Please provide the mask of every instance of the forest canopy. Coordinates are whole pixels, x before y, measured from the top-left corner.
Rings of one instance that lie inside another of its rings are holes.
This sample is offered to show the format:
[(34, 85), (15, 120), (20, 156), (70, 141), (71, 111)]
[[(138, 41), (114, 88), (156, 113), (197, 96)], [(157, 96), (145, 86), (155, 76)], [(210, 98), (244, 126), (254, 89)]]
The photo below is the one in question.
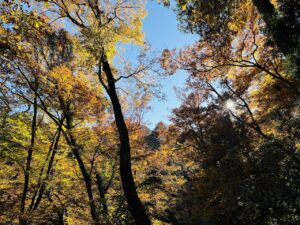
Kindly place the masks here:
[[(147, 1), (141, 0), (2, 0), (0, 7), (0, 225), (18, 224), (23, 225), (203, 225), (300, 225), (300, 3), (296, 0), (199, 0), (155, 1), (177, 15), (178, 28), (187, 35), (192, 33), (198, 38), (194, 43), (182, 48), (176, 46), (154, 53), (143, 29), (144, 18), (148, 15)], [(151, 127), (144, 118), (145, 113), (149, 112), (153, 99), (164, 100), (164, 79), (172, 76), (174, 80), (180, 70), (187, 74), (186, 82), (177, 90), (178, 104), (170, 113), (169, 120), (161, 121)], [(133, 57), (126, 50), (126, 45), (134, 46), (136, 53)], [(153, 31), (164, 28), (153, 27)]]

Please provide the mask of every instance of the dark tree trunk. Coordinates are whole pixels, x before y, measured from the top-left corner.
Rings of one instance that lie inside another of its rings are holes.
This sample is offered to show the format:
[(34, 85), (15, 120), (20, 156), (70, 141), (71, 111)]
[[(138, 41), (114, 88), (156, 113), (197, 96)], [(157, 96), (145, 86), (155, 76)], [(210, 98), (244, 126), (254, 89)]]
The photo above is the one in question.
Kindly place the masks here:
[(97, 171), (96, 173), (96, 177), (97, 187), (101, 201), (102, 209), (103, 207), (103, 212), (106, 217), (108, 216), (108, 209), (106, 199), (106, 195), (105, 197), (106, 192), (103, 182), (103, 180), (101, 176)]
[[(124, 118), (119, 100), (116, 91), (115, 80), (112, 73), (111, 68), (108, 61), (107, 61), (106, 57), (102, 57), (102, 68), (105, 73), (107, 81), (106, 91), (107, 91), (111, 101), (113, 108), (116, 123), (119, 135), (120, 147), (120, 170), (121, 180), (124, 192), (125, 197), (127, 201), (128, 207), (131, 214), (137, 225), (150, 225), (151, 223), (150, 219), (147, 214), (138, 196), (132, 173), (131, 162), (130, 150), (131, 150), (128, 131)], [(102, 79), (100, 74), (98, 78)]]
[(72, 134), (72, 117), (68, 111), (65, 116), (67, 125), (67, 130), (69, 134), (69, 137), (66, 137), (68, 143), (72, 149), (72, 151), (78, 164), (84, 180), (87, 194), (88, 194), (90, 209), (94, 225), (100, 225), (99, 218), (99, 217), (93, 194), (92, 185), (92, 181), (90, 176), (80, 155), (80, 153), (81, 147), (77, 144), (75, 139)]
[(45, 190), (47, 186), (46, 187), (47, 182), (49, 179), (51, 171), (53, 167), (53, 165), (54, 159), (58, 149), (58, 145), (61, 134), (61, 131), (63, 120), (62, 120), (58, 128), (57, 137), (56, 137), (52, 152), (48, 165), (45, 178), (41, 183), (38, 188), (36, 194), (34, 195), (38, 197), (34, 198), (33, 199), (32, 203), (29, 209), (32, 210), (30, 209), (36, 210), (38, 207), (43, 196)]
[(31, 200), (31, 203), (29, 207), (28, 211), (31, 211), (35, 203), (37, 196), (38, 195), (40, 190), (43, 183), (43, 176), (46, 165), (51, 154), (52, 153), (53, 155), (53, 147), (55, 144), (57, 137), (57, 135), (58, 131), (57, 131), (54, 136), (48, 151), (46, 158), (42, 167), (39, 174), (39, 178), (37, 184), (37, 188)]
[[(19, 224), (22, 225), (26, 225), (28, 220), (28, 218), (26, 218), (25, 211), (26, 200), (29, 187), (30, 173), (31, 167), (32, 155), (34, 150), (36, 134), (37, 118), (37, 96), (35, 93), (34, 97), (33, 108), (33, 114), (31, 128), (31, 140), (30, 145), (28, 149), (27, 159), (26, 162), (26, 166), (24, 172), (24, 184), (22, 196), (20, 206), (20, 213)], [(34, 86), (35, 92), (36, 94), (37, 88), (37, 79), (35, 78)]]

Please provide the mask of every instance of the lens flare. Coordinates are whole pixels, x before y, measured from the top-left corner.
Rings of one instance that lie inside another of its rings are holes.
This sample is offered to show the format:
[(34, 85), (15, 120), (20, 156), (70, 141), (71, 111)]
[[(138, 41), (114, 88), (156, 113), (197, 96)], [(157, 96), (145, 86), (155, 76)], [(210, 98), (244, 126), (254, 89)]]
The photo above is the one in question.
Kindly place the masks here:
[(224, 103), (226, 109), (228, 110), (235, 111), (236, 107), (236, 106), (235, 102), (230, 99), (226, 101), (225, 104)]

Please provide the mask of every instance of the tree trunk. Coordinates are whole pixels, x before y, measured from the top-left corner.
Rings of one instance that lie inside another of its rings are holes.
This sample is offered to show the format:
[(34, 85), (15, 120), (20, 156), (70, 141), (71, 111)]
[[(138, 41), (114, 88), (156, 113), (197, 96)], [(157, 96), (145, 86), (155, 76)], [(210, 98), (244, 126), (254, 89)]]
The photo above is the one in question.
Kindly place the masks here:
[(120, 175), (125, 197), (127, 201), (128, 207), (131, 214), (137, 225), (150, 225), (151, 223), (150, 219), (147, 214), (138, 196), (135, 185), (134, 180), (132, 173), (131, 162), (130, 150), (131, 150), (128, 131), (124, 118), (119, 100), (116, 91), (115, 80), (112, 73), (109, 63), (104, 56), (101, 63), (106, 76), (108, 85), (106, 88), (112, 104), (116, 123), (119, 135), (120, 147)]
[(33, 203), (30, 208), (31, 211), (31, 209), (35, 210), (37, 209), (43, 196), (45, 190), (47, 186), (47, 182), (48, 182), (53, 165), (54, 159), (58, 149), (59, 139), (60, 139), (63, 120), (62, 120), (58, 128), (57, 137), (56, 137), (54, 145), (51, 156), (49, 161), (45, 179), (43, 180), (39, 187), (40, 187), (37, 191), (36, 199), (34, 198), (32, 203)]
[[(20, 211), (19, 224), (22, 225), (26, 225), (28, 220), (28, 218), (26, 218), (25, 211), (26, 200), (29, 187), (30, 173), (31, 167), (32, 155), (34, 150), (36, 134), (37, 118), (37, 96), (38, 95), (34, 94), (33, 113), (31, 129), (31, 140), (30, 145), (28, 149), (27, 159), (26, 162), (26, 166), (24, 172), (24, 185), (23, 190), (20, 207)], [(37, 78), (35, 78), (35, 92), (36, 94), (37, 88)]]
[(97, 171), (96, 173), (96, 177), (97, 187), (101, 201), (101, 203), (105, 217), (108, 217), (108, 209), (106, 199), (106, 195), (105, 197), (106, 191), (103, 184), (103, 180), (101, 176)]
[(69, 134), (69, 138), (66, 138), (68, 143), (72, 149), (72, 151), (78, 164), (84, 180), (87, 194), (88, 194), (90, 209), (93, 222), (94, 225), (100, 225), (98, 211), (97, 213), (97, 208), (95, 204), (92, 187), (92, 181), (90, 176), (80, 155), (80, 149), (81, 149), (76, 142), (76, 141), (71, 132), (72, 128), (72, 117), (68, 111), (65, 116), (67, 125), (67, 130)]

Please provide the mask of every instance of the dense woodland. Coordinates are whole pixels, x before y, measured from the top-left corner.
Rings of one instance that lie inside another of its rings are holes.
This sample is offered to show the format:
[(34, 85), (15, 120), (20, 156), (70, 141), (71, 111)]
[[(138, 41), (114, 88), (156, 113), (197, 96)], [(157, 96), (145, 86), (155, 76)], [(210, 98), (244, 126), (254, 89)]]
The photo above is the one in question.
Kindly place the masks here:
[[(0, 224), (39, 225), (125, 225), (129, 224), (146, 225), (160, 225), (164, 224), (187, 225), (300, 225), (300, 110), (299, 105), (300, 85), (300, 1), (294, 0), (185, 0), (156, 2), (176, 12), (179, 27), (182, 31), (198, 35), (198, 42), (183, 49), (165, 49), (159, 55), (153, 53), (142, 32), (143, 19), (147, 14), (145, 0), (1, 0), (0, 8)], [(173, 109), (169, 122), (160, 122), (151, 130), (142, 118), (152, 98), (159, 98), (163, 88), (159, 82), (167, 76), (171, 76), (181, 69), (189, 74), (184, 88), (177, 93), (181, 103), (178, 108)], [(120, 49), (120, 44), (134, 44), (139, 51), (134, 60), (127, 60), (126, 52)]]

